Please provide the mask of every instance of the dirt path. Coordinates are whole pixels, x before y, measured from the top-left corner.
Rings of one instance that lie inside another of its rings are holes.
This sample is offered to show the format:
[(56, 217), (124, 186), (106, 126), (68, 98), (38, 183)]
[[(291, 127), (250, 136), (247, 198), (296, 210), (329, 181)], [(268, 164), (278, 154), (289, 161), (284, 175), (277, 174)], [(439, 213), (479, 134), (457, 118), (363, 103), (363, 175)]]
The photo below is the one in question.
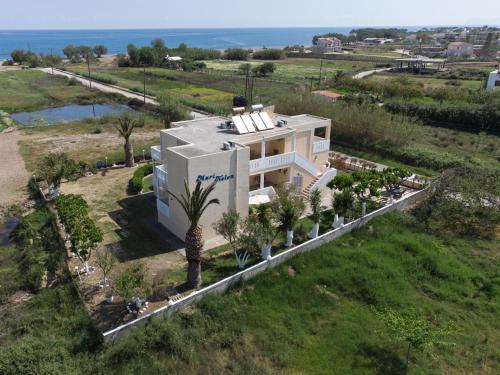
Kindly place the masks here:
[[(144, 100), (143, 95), (132, 92), (124, 88), (114, 85), (110, 85), (97, 82), (92, 79), (91, 84), (92, 88), (108, 93), (113, 93), (121, 95), (131, 99)], [(63, 76), (75, 79), (88, 88), (90, 86), (90, 82), (88, 78), (85, 78), (75, 74), (57, 69), (45, 68), (41, 68), (40, 70), (46, 73), (51, 74)], [(154, 105), (158, 105), (159, 104), (154, 97), (147, 95), (145, 99), (146, 103)], [(194, 118), (200, 118), (207, 117), (206, 115), (195, 111), (191, 111), (191, 116)]]
[(25, 167), (25, 164), (20, 154), (19, 150), (18, 141), (25, 137), (17, 130), (12, 131), (5, 131), (0, 134), (0, 208), (15, 203), (19, 203), (27, 198), (26, 184), (29, 178), (29, 174)]

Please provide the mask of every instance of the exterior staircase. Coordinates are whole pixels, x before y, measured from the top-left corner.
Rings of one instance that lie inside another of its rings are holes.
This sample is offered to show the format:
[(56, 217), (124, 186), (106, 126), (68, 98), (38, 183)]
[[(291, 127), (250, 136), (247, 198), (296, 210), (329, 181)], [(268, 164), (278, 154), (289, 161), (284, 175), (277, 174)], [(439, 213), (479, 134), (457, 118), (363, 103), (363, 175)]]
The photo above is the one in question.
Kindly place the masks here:
[(310, 184), (301, 191), (301, 195), (305, 202), (306, 202), (309, 200), (309, 196), (312, 188), (314, 184), (318, 181), (321, 176), (317, 176)]

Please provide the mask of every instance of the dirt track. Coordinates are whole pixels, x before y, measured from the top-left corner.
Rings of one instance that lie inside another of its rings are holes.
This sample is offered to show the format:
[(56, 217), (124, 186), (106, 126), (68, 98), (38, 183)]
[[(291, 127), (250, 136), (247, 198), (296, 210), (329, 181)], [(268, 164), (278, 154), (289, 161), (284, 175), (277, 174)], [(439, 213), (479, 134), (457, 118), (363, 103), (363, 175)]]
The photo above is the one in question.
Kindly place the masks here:
[(18, 141), (23, 137), (18, 130), (6, 131), (0, 133), (0, 207), (4, 207), (14, 203), (20, 203), (27, 197), (26, 186), (29, 175), (19, 151)]

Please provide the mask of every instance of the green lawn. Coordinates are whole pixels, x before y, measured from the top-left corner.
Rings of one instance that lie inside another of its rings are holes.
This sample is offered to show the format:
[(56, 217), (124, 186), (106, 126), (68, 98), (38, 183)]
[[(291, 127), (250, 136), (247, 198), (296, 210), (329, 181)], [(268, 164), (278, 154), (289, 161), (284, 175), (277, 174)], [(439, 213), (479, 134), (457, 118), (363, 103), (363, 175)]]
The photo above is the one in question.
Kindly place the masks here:
[(73, 86), (68, 84), (68, 80), (62, 77), (53, 76), (36, 70), (5, 72), (0, 73), (0, 110), (4, 110), (10, 113), (59, 106), (70, 103), (80, 103), (103, 102), (110, 101), (111, 96), (102, 93), (98, 91), (91, 90), (79, 84)]
[(453, 345), (438, 345), (432, 352), (414, 352), (410, 358), (410, 374), (472, 373), (495, 374), (500, 370), (500, 324), (497, 318), (500, 301), (498, 266), (498, 242), (440, 238), (424, 232), (409, 216), (393, 213), (379, 218), (363, 228), (309, 253), (298, 256), (286, 263), (234, 288), (222, 296), (212, 296), (172, 317), (155, 319), (124, 340), (111, 345), (102, 345), (72, 286), (64, 284), (43, 292), (3, 316), (3, 326), (8, 328), (9, 335), (1, 338), (0, 371), (4, 374), (47, 373), (56, 374), (71, 373), (146, 374), (167, 373), (190, 374), (248, 373), (353, 374), (405, 374), (405, 346), (394, 341), (374, 312), (388, 307), (401, 312), (414, 309), (436, 326), (453, 325), (452, 333), (444, 339)]

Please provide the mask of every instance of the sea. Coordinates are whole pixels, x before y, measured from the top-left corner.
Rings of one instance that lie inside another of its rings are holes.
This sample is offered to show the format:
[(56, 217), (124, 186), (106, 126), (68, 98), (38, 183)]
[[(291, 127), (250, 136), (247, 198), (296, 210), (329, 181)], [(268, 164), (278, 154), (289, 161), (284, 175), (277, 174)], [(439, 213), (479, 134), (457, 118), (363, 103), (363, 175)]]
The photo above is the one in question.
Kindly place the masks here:
[[(310, 45), (313, 36), (332, 32), (348, 34), (354, 27), (309, 27), (307, 28), (235, 28), (187, 29), (137, 29), (93, 30), (0, 30), (0, 60), (9, 58), (11, 51), (15, 49), (31, 50), (37, 53), (56, 54), (62, 55), (62, 49), (69, 44), (94, 46), (98, 44), (104, 44), (108, 49), (108, 54), (124, 53), (128, 44), (132, 43), (139, 47), (148, 45), (153, 38), (163, 38), (169, 47), (176, 47), (181, 43), (185, 43), (190, 47), (195, 47), (215, 49), (243, 48), (282, 47), (289, 45)], [(415, 32), (421, 27), (404, 27)]]

